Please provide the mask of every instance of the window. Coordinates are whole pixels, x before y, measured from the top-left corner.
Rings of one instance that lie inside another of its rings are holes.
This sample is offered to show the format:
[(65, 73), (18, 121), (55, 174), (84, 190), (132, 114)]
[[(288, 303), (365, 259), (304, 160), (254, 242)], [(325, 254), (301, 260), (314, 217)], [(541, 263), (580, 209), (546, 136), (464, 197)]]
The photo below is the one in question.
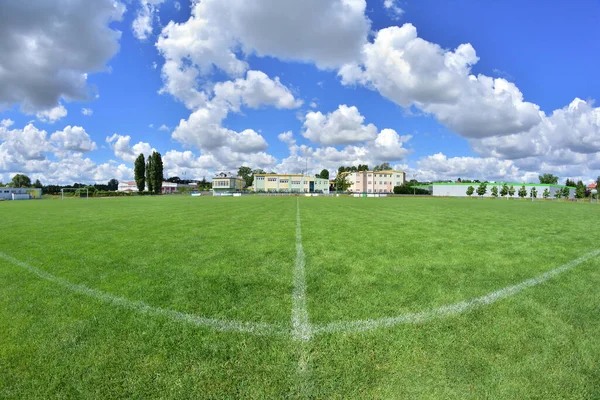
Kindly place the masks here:
[(369, 174), (368, 173), (368, 177), (371, 177), (373, 175)]
[(280, 182), (281, 183), (283, 184), (284, 183), (288, 184), (287, 183), (290, 181), (287, 179), (281, 179)]
[(368, 193), (371, 193), (373, 191), (370, 189), (368, 189)]
[(276, 182), (277, 180), (277, 178), (268, 178), (268, 181), (271, 182)]
[(264, 177), (256, 177), (257, 180), (263, 180), (266, 178)]
[(360, 181), (356, 181), (356, 184), (360, 184)]
[(370, 181), (368, 181), (369, 186), (372, 182)]
[(299, 185), (300, 183), (300, 181), (292, 181), (292, 184), (295, 185)]

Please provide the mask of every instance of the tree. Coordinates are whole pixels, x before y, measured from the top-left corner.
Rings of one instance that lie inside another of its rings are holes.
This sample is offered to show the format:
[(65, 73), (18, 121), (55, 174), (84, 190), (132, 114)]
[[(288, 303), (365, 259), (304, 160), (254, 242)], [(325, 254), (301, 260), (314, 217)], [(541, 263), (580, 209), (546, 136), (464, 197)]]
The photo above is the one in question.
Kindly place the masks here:
[(254, 176), (253, 172), (251, 168), (246, 166), (240, 166), (238, 170), (238, 176), (245, 180), (245, 186), (248, 187), (252, 186), (254, 180)]
[(13, 187), (20, 188), (27, 187), (31, 187), (31, 180), (27, 175), (21, 174), (17, 174), (12, 178), (11, 185)]
[(318, 178), (325, 179), (329, 179), (329, 171), (327, 169), (323, 169), (317, 176)]
[(508, 193), (510, 197), (513, 197), (515, 193), (515, 189), (513, 185), (512, 184), (508, 190)]
[(368, 171), (369, 169), (368, 165), (364, 164), (365, 165), (359, 164), (357, 170), (360, 171)]
[(467, 189), (466, 194), (470, 197), (471, 197), (475, 190), (473, 186), (469, 186)]
[(139, 192), (145, 191), (146, 181), (146, 167), (143, 153), (140, 153), (136, 159), (134, 163), (134, 178)]
[(600, 190), (600, 176), (598, 176), (596, 183), (596, 188), (599, 192)]
[(505, 184), (503, 184), (502, 188), (500, 190), (500, 195), (503, 197), (507, 195), (509, 191), (509, 189), (507, 185)]
[(163, 165), (162, 158), (160, 153), (155, 151), (151, 154), (152, 162), (152, 167), (153, 191), (156, 195), (162, 193), (162, 184), (164, 179), (163, 172)]
[(33, 185), (33, 187), (38, 188), (43, 188), (43, 186), (40, 180), (38, 179), (37, 178)]
[(543, 197), (544, 199), (548, 199), (550, 195), (550, 192), (548, 188), (545, 188), (544, 192), (543, 193)]
[(537, 190), (535, 186), (531, 188), (530, 195), (533, 198), (537, 198)]
[(498, 196), (498, 188), (497, 186), (493, 186), (491, 189), (491, 195), (495, 198), (499, 197)]
[(387, 162), (386, 162), (374, 167), (374, 172), (389, 170), (391, 170), (392, 169), (390, 164)]
[(523, 198), (527, 196), (527, 191), (524, 185), (519, 189), (518, 194), (518, 196), (522, 198)]
[(586, 188), (582, 181), (580, 180), (579, 180), (576, 185), (576, 192), (575, 197), (579, 199), (585, 197), (586, 189)]
[(336, 191), (341, 191), (343, 192), (347, 190), (351, 185), (347, 178), (347, 174), (343, 173), (338, 173), (334, 181), (334, 187)]
[(554, 194), (554, 196), (556, 199), (560, 199), (562, 196), (562, 189), (557, 189)]
[(481, 183), (477, 189), (477, 193), (480, 197), (484, 196), (487, 191), (487, 183)]
[(570, 195), (570, 188), (568, 186), (564, 186), (562, 189), (562, 197), (566, 198), (564, 199), (569, 199)]
[[(113, 178), (114, 179), (109, 180), (107, 185), (108, 187), (106, 188), (110, 191), (117, 191), (118, 189), (119, 182), (118, 180)], [(137, 186), (137, 181), (136, 184)], [(142, 164), (143, 166), (143, 163)]]
[(567, 179), (565, 183), (565, 186), (570, 187), (576, 187), (576, 182), (573, 180)]
[(152, 156), (149, 156), (147, 160), (146, 167), (146, 184), (148, 188), (148, 191), (152, 193), (154, 192), (154, 181), (153, 160)]
[(539, 176), (539, 180), (541, 184), (558, 184), (559, 177), (558, 179), (558, 177), (553, 175), (553, 174), (546, 173), (544, 174)]

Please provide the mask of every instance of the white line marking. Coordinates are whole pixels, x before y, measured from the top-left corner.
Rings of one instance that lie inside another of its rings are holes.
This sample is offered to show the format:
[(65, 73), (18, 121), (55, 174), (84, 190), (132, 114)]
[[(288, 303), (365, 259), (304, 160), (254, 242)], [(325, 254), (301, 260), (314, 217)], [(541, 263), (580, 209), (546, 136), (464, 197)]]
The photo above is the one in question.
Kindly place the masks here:
[(296, 231), (296, 259), (293, 272), (292, 315), (292, 337), (298, 344), (298, 363), (296, 371), (296, 387), (298, 391), (296, 394), (303, 398), (308, 398), (312, 397), (313, 389), (313, 384), (311, 378), (310, 347), (310, 341), (312, 337), (312, 329), (310, 324), (306, 301), (306, 288), (305, 267), (306, 261), (302, 243), (301, 217), (300, 216), (299, 199), (297, 196)]
[(300, 340), (309, 341), (312, 335), (312, 331), (309, 320), (306, 302), (306, 290), (305, 267), (305, 255), (303, 250), (301, 224), (299, 202), (299, 198), (297, 198), (296, 251), (296, 259), (293, 274), (292, 310), (292, 333), (295, 339)]
[(258, 335), (289, 334), (289, 330), (283, 328), (274, 324), (253, 322), (245, 322), (230, 320), (208, 318), (173, 310), (160, 308), (151, 306), (141, 301), (133, 301), (98, 290), (90, 288), (84, 285), (75, 284), (34, 267), (28, 264), (3, 253), (0, 253), (0, 258), (20, 267), (41, 278), (56, 284), (65, 288), (72, 292), (91, 297), (104, 302), (140, 313), (155, 316), (165, 317), (178, 322), (184, 322), (199, 327), (206, 327), (211, 328), (217, 331), (229, 331), (249, 333)]
[(599, 255), (600, 255), (600, 250), (596, 250), (559, 267), (541, 275), (522, 282), (490, 293), (484, 296), (417, 313), (410, 313), (394, 317), (387, 317), (383, 318), (331, 323), (324, 325), (313, 327), (313, 334), (332, 333), (342, 332), (343, 333), (352, 333), (372, 330), (384, 327), (391, 327), (401, 324), (414, 324), (427, 322), (432, 320), (456, 315), (497, 302), (498, 301), (515, 295), (527, 288), (538, 285)]

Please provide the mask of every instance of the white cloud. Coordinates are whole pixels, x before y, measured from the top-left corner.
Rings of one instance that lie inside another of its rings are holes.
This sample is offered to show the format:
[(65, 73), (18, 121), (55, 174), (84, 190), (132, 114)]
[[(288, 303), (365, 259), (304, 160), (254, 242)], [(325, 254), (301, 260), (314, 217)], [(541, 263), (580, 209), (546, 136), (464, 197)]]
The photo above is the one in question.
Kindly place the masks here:
[(591, 102), (575, 99), (569, 106), (556, 110), (549, 117), (543, 116), (541, 124), (528, 131), (500, 137), (493, 137), (470, 141), (471, 146), (479, 155), (517, 160), (524, 159), (528, 161), (519, 161), (528, 166), (535, 164), (539, 165), (543, 162), (558, 165), (585, 165), (591, 163), (600, 151), (600, 108), (594, 108)]
[(270, 79), (263, 73), (259, 71), (248, 71), (246, 78), (216, 84), (213, 98), (207, 101), (205, 105), (196, 109), (187, 120), (182, 120), (173, 132), (172, 138), (185, 145), (196, 147), (203, 152), (210, 152), (214, 154), (225, 155), (228, 150), (234, 153), (255, 153), (264, 151), (268, 145), (264, 138), (254, 130), (249, 129), (239, 132), (223, 127), (222, 123), (231, 111), (239, 112), (242, 105), (253, 108), (257, 108), (264, 104), (280, 108), (296, 108), (302, 103), (295, 99), (289, 90), (281, 84), (278, 78)]
[(164, 124), (162, 125), (157, 129), (160, 131), (169, 132), (170, 130), (170, 128)]
[(414, 106), (423, 111), (434, 114), (438, 120), (457, 133), (468, 138), (480, 138), (526, 131), (540, 123), (542, 115), (537, 105), (523, 101), (523, 95), (514, 84), (503, 79), (471, 74), (471, 67), (479, 60), (471, 44), (462, 44), (453, 51), (443, 49), (438, 45), (419, 38), (414, 25), (406, 24), (401, 27), (391, 27), (380, 30), (372, 43), (366, 44), (363, 49), (363, 58), (360, 64), (347, 64), (338, 71), (344, 85), (359, 84), (373, 88), (389, 99), (404, 107)]
[(82, 114), (86, 116), (90, 116), (93, 115), (93, 110), (89, 108), (82, 108)]
[(214, 88), (215, 98), (229, 103), (231, 109), (238, 112), (242, 104), (254, 109), (258, 108), (262, 105), (271, 105), (281, 109), (288, 109), (300, 107), (302, 104), (302, 100), (296, 100), (288, 88), (281, 83), (278, 77), (271, 79), (263, 72), (251, 70), (247, 72), (246, 78), (240, 78), (233, 81), (228, 81), (216, 84)]
[(404, 10), (398, 6), (398, 0), (384, 0), (383, 5), (384, 7), (388, 12), (391, 17), (396, 20), (399, 20), (402, 15), (404, 14)]
[(139, 155), (142, 152), (146, 158), (156, 149), (152, 148), (149, 143), (143, 142), (139, 142), (132, 146), (130, 145), (131, 137), (128, 135), (120, 135), (116, 133), (109, 137), (106, 137), (106, 141), (114, 152), (116, 157), (128, 163), (133, 164), (135, 160)]
[(154, 21), (157, 17), (156, 14), (160, 5), (165, 1), (163, 0), (140, 0), (140, 5), (137, 11), (136, 16), (132, 24), (132, 30), (135, 37), (140, 40), (144, 41), (152, 34)]
[(54, 152), (61, 157), (64, 157), (68, 152), (85, 153), (97, 149), (97, 145), (91, 138), (84, 128), (79, 126), (67, 126), (61, 131), (56, 131), (50, 136), (50, 140), (58, 147)]
[(68, 113), (65, 107), (61, 104), (56, 107), (49, 109), (43, 110), (36, 113), (36, 117), (42, 122), (53, 123), (65, 117)]
[(121, 20), (125, 7), (120, 1), (114, 0), (74, 0), (66, 2), (44, 2), (43, 6), (29, 1), (0, 1), (0, 48), (2, 52), (0, 59), (0, 108), (19, 104), (26, 113), (33, 113), (57, 107), (61, 98), (69, 100), (86, 100), (93, 97), (91, 90), (87, 83), (87, 74), (104, 70), (107, 62), (119, 49), (120, 32), (109, 27), (112, 22)]
[(320, 111), (307, 113), (305, 118), (303, 136), (312, 141), (320, 144), (331, 145), (349, 144), (359, 142), (376, 139), (377, 133), (377, 128), (374, 124), (363, 125), (365, 118), (359, 112), (355, 106), (340, 105), (334, 112), (323, 115)]
[(181, 100), (191, 109), (201, 105), (204, 101), (198, 90), (200, 78), (212, 73), (215, 67), (232, 77), (242, 76), (249, 67), (239, 53), (277, 57), (281, 59), (313, 62), (322, 68), (334, 68), (357, 58), (369, 32), (370, 22), (365, 16), (366, 0), (278, 0), (205, 0), (193, 4), (190, 19), (183, 23), (170, 22), (162, 31), (156, 46), (165, 59), (162, 74), (164, 83), (163, 92), (169, 93)]
[(313, 101), (313, 102), (310, 103), (310, 107), (312, 108), (316, 108), (318, 107), (317, 103)]

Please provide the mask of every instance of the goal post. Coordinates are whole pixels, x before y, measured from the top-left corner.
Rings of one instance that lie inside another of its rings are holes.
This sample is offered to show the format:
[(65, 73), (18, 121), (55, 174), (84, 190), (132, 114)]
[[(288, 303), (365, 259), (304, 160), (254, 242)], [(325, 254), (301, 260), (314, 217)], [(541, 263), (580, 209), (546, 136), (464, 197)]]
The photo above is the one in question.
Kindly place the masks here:
[[(89, 190), (86, 186), (85, 188), (61, 188), (61, 200), (64, 200), (65, 198), (64, 192), (67, 191), (72, 191), (75, 193), (77, 193), (77, 191), (81, 191), (81, 190), (85, 189), (85, 198), (88, 199), (89, 199)], [(84, 197), (80, 195), (79, 197)]]

